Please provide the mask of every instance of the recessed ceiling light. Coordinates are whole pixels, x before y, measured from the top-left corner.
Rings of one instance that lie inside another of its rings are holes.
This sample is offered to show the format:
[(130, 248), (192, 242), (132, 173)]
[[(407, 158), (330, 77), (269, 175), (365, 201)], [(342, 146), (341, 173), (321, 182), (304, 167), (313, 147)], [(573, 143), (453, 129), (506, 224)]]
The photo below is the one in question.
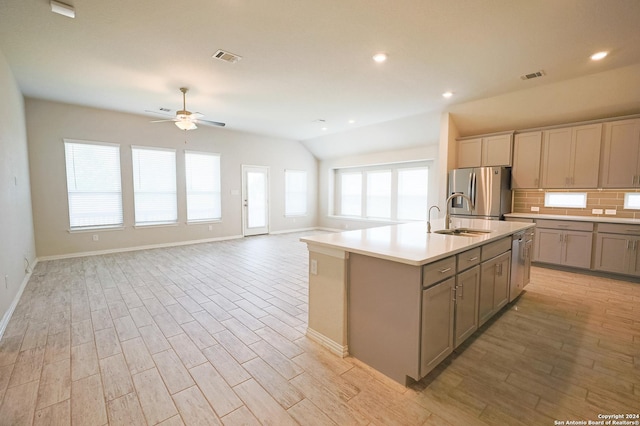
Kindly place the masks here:
[(373, 60), (378, 63), (382, 63), (386, 61), (387, 59), (388, 58), (386, 53), (380, 52), (381, 53), (377, 53), (373, 56)]
[(355, 122), (355, 120), (353, 119), (351, 119), (349, 120), (348, 121), (349, 124), (354, 124)]
[(323, 131), (325, 131), (329, 128), (325, 127), (322, 127), (321, 130)]
[(445, 98), (451, 98), (453, 96), (453, 92), (449, 91), (445, 92), (441, 95)]
[(608, 52), (606, 51), (601, 51), (596, 53), (595, 53), (589, 58), (594, 61), (598, 61), (604, 58), (608, 55)]

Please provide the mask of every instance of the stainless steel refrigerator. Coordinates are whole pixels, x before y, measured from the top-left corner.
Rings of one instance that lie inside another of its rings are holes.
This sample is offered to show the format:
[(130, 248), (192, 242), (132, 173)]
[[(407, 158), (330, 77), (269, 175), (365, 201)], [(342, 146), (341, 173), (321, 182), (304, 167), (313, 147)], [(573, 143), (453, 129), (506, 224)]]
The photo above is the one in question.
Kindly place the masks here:
[(462, 217), (495, 220), (502, 220), (505, 213), (511, 212), (511, 192), (510, 188), (511, 174), (511, 169), (507, 167), (477, 167), (451, 170), (449, 174), (449, 194), (462, 193), (469, 196), (473, 202), (473, 208), (470, 212), (466, 200), (462, 197), (454, 197), (451, 201), (450, 211), (452, 217)]

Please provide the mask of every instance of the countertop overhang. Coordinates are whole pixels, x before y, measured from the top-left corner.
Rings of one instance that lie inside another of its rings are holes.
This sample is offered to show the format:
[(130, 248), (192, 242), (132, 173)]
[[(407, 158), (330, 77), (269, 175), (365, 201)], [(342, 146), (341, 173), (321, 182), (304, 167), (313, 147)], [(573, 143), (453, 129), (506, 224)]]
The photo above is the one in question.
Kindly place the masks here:
[(535, 226), (530, 223), (454, 218), (452, 228), (467, 228), (492, 231), (488, 233), (469, 237), (438, 234), (433, 231), (444, 229), (444, 218), (432, 221), (432, 233), (427, 233), (427, 221), (393, 225), (304, 237), (299, 240), (308, 244), (310, 251), (315, 246), (340, 250), (351, 253), (355, 253), (416, 266), (424, 265), (510, 235)]

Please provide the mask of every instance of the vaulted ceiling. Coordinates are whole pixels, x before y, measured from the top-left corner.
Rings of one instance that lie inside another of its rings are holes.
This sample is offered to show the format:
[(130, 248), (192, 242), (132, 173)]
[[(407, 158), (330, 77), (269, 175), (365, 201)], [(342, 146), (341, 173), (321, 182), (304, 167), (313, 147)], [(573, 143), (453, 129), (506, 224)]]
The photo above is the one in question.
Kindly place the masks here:
[[(395, 120), (416, 122), (410, 118), (455, 109), (456, 105), (473, 105), (476, 101), (640, 64), (640, 0), (401, 0), (298, 1), (198, 0), (179, 2), (164, 0), (108, 1), (66, 0), (75, 7), (76, 19), (53, 14), (46, 0), (1, 0), (0, 5), (0, 46), (25, 96), (140, 114), (148, 110), (170, 109), (172, 113), (181, 107), (180, 87), (188, 87), (187, 107), (213, 120), (227, 122), (227, 128), (308, 142)], [(231, 64), (211, 57), (219, 48), (241, 56), (242, 60)], [(610, 51), (608, 58), (594, 63), (588, 56), (599, 50)], [(544, 77), (524, 81), (519, 76), (544, 69)], [(371, 59), (375, 52), (387, 52), (388, 60), (380, 65)], [(332, 156), (316, 144), (319, 157)], [(446, 90), (454, 93), (449, 100), (441, 96)]]

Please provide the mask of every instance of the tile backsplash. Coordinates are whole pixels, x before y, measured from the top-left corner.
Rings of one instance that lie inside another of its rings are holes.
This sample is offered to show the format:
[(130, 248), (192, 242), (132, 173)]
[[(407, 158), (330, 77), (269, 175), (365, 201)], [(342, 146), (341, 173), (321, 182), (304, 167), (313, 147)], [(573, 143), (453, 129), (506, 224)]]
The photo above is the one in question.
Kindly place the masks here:
[[(576, 189), (571, 191), (565, 190), (513, 190), (513, 213), (570, 215), (575, 216), (612, 217), (640, 219), (640, 210), (636, 210), (624, 209), (624, 194), (630, 192), (640, 192), (640, 189), (612, 190), (584, 190)], [(545, 192), (587, 192), (587, 208), (552, 208), (544, 206)], [(592, 209), (616, 209), (616, 215), (596, 215), (592, 214)], [(532, 212), (530, 207), (539, 207), (539, 212)]]

